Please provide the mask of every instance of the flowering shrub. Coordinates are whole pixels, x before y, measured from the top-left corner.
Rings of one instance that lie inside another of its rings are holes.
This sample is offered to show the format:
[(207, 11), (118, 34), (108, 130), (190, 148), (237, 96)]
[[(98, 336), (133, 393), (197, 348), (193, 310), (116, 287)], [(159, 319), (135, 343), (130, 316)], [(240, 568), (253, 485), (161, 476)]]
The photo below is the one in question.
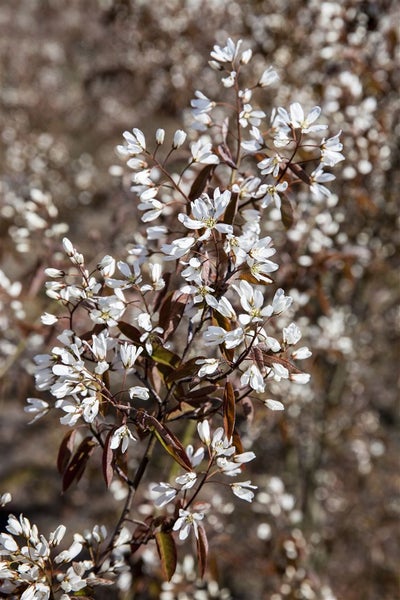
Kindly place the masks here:
[[(244, 74), (253, 52), (228, 39), (225, 47), (214, 46), (209, 64), (221, 79), (221, 99), (215, 100), (196, 90), (188, 130), (177, 130), (170, 140), (164, 130), (158, 128), (150, 141), (139, 128), (124, 132), (124, 143), (116, 148), (132, 172), (132, 193), (137, 200), (138, 222), (135, 242), (122, 257), (106, 254), (93, 269), (75, 244), (65, 237), (62, 244), (69, 263), (46, 268), (46, 293), (59, 307), (42, 315), (42, 323), (58, 331), (57, 343), (49, 353), (35, 356), (35, 383), (41, 398), (28, 398), (26, 410), (35, 422), (49, 411), (59, 411), (60, 423), (68, 428), (60, 445), (57, 463), (64, 492), (83, 477), (87, 466), (101, 452), (101, 467), (106, 487), (116, 490), (125, 503), (112, 533), (98, 526), (83, 535), (75, 533), (71, 547), (55, 554), (66, 530), (62, 524), (47, 539), (24, 517), (9, 516), (6, 533), (0, 535), (2, 592), (24, 599), (90, 597), (95, 585), (114, 585), (127, 590), (130, 579), (129, 557), (155, 542), (165, 579), (170, 581), (177, 567), (177, 544), (193, 538), (199, 577), (206, 573), (208, 553), (207, 521), (213, 516), (212, 489), (218, 485), (240, 500), (252, 503), (257, 488), (246, 476), (246, 463), (259, 459), (242, 438), (240, 423), (250, 410), (284, 411), (283, 399), (271, 398), (271, 383), (308, 384), (309, 376), (301, 367), (301, 361), (312, 356), (307, 346), (301, 346), (302, 331), (289, 315), (293, 298), (273, 282), (279, 265), (272, 237), (265, 232), (270, 208), (278, 211), (286, 228), (290, 228), (296, 216), (296, 190), (302, 185), (309, 202), (318, 204), (331, 195), (326, 184), (335, 178), (329, 169), (344, 159), (338, 132), (327, 138), (319, 106), (307, 111), (298, 103), (274, 109), (269, 115), (255, 107), (253, 97), (270, 91), (279, 79), (276, 70), (269, 66), (250, 84)], [(159, 456), (170, 457), (168, 469)]]

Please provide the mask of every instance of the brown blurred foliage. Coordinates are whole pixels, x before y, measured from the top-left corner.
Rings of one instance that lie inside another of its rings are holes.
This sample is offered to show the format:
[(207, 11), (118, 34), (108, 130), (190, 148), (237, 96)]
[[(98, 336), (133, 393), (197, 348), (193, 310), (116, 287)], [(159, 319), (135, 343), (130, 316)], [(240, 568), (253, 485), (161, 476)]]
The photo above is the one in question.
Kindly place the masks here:
[[(346, 160), (335, 170), (337, 203), (312, 215), (314, 233), (305, 241), (278, 228), (273, 234), (282, 265), (279, 284), (299, 299), (305, 339), (313, 349), (313, 387), (298, 394), (288, 391), (284, 416), (257, 417), (242, 426), (256, 441), (255, 480), (264, 494), (252, 507), (238, 507), (227, 528), (215, 522), (210, 574), (237, 599), (342, 598), (349, 600), (392, 600), (399, 595), (399, 438), (398, 366), (399, 362), (399, 230), (398, 226), (399, 140), (399, 7), (394, 0), (369, 1), (265, 0), (168, 0), (159, 3), (143, 0), (16, 0), (0, 4), (0, 235), (0, 256), (5, 277), (0, 283), (1, 377), (1, 491), (12, 491), (18, 509), (49, 528), (62, 520), (72, 532), (95, 522), (112, 522), (116, 503), (104, 500), (102, 480), (95, 472), (62, 498), (55, 468), (55, 453), (61, 434), (57, 421), (41, 421), (28, 430), (22, 409), (26, 395), (35, 395), (29, 370), (30, 358), (46, 346), (46, 335), (38, 319), (49, 303), (43, 293), (43, 267), (56, 265), (60, 236), (67, 228), (78, 247), (93, 259), (122, 250), (135, 226), (134, 201), (119, 178), (109, 174), (109, 166), (119, 162), (113, 151), (122, 131), (136, 126), (152, 134), (156, 127), (177, 128), (197, 88), (212, 97), (216, 90), (216, 77), (206, 66), (213, 43), (224, 43), (227, 36), (243, 38), (254, 53), (254, 71), (267, 62), (279, 70), (281, 82), (263, 110), (297, 101), (306, 106), (320, 105), (332, 135), (342, 128)], [(143, 565), (136, 565), (136, 598), (158, 598), (159, 583), (148, 579)], [(21, 291), (9, 287), (20, 280)], [(312, 255), (311, 265), (300, 258)]]

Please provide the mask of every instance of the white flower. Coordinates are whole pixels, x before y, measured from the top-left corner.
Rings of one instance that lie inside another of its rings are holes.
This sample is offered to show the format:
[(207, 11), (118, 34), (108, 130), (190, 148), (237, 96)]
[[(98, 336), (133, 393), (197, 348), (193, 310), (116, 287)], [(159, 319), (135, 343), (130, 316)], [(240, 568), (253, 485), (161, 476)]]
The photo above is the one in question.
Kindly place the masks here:
[(210, 359), (200, 359), (196, 360), (196, 364), (198, 365), (202, 365), (199, 370), (198, 372), (198, 376), (200, 377), (204, 377), (204, 376), (213, 374), (218, 368), (220, 363), (218, 359), (214, 359), (212, 358)]
[(212, 144), (199, 139), (198, 141), (191, 144), (191, 151), (193, 162), (203, 164), (219, 164), (219, 159), (217, 155), (212, 153)]
[(185, 540), (188, 536), (192, 527), (197, 539), (198, 536), (198, 521), (200, 521), (204, 518), (204, 514), (195, 512), (191, 513), (188, 511), (183, 509), (179, 509), (179, 516), (174, 525), (172, 530), (176, 531), (180, 530), (179, 533), (179, 540)]
[(20, 600), (48, 600), (50, 597), (50, 590), (49, 586), (40, 582), (35, 582), (27, 587), (23, 593), (20, 597)]
[(117, 146), (117, 150), (120, 154), (124, 156), (131, 155), (136, 155), (142, 153), (146, 148), (146, 144), (145, 137), (142, 131), (136, 128), (131, 131), (133, 132), (126, 131), (122, 134), (126, 141), (126, 145), (122, 146), (122, 145)]
[(239, 316), (239, 320), (242, 325), (246, 325), (252, 321), (259, 321), (271, 315), (272, 311), (269, 307), (263, 308), (264, 299), (260, 290), (253, 288), (246, 280), (241, 280), (239, 285), (232, 285), (233, 289), (238, 293), (242, 307), (248, 314)]
[(156, 130), (156, 132), (155, 136), (157, 145), (162, 145), (164, 141), (165, 135), (165, 130), (161, 128), (160, 128)]
[(54, 547), (60, 544), (66, 532), (66, 527), (62, 524), (57, 527), (55, 531), (50, 533), (49, 539), (49, 543)]
[(309, 358), (312, 354), (308, 347), (301, 347), (293, 352), (292, 354), (292, 358), (296, 360), (301, 360)]
[(177, 483), (182, 486), (181, 489), (184, 490), (192, 488), (196, 483), (197, 479), (197, 475), (195, 472), (189, 471), (191, 472), (187, 472), (182, 475), (175, 478), (176, 483)]
[(254, 496), (254, 492), (250, 491), (253, 489), (257, 489), (257, 486), (252, 485), (250, 480), (242, 482), (237, 482), (230, 484), (233, 493), (238, 497), (248, 502), (252, 502)]
[(114, 450), (118, 448), (121, 444), (121, 450), (124, 454), (128, 448), (130, 440), (135, 441), (136, 439), (132, 434), (127, 425), (122, 425), (113, 432), (110, 443), (110, 448)]
[(281, 208), (281, 199), (279, 193), (286, 191), (288, 184), (286, 181), (275, 185), (266, 185), (266, 193), (261, 203), (261, 208), (265, 208), (269, 205), (271, 201), (275, 202), (276, 207), (279, 209)]
[(206, 346), (210, 346), (219, 345), (224, 343), (228, 332), (221, 327), (217, 326), (208, 326), (207, 330), (204, 331), (203, 336), (204, 341)]
[(319, 117), (321, 112), (321, 108), (317, 106), (313, 107), (306, 117), (304, 116), (304, 112), (301, 106), (297, 101), (290, 106), (290, 117), (284, 108), (278, 108), (278, 113), (280, 118), (284, 124), (292, 126), (295, 129), (300, 129), (304, 133), (318, 132), (326, 129), (327, 125), (312, 125)]
[(271, 399), (266, 399), (265, 401), (264, 399), (264, 404), (271, 410), (276, 411), (280, 411), (284, 410), (284, 405), (279, 401), (278, 401)]
[(278, 75), (274, 68), (270, 66), (263, 72), (259, 80), (257, 85), (260, 87), (266, 87), (273, 84), (274, 83), (279, 80), (279, 76)]
[(291, 296), (286, 296), (283, 289), (279, 288), (276, 292), (273, 299), (272, 306), (274, 314), (280, 314), (286, 310), (291, 306), (293, 300)]
[(95, 323), (102, 324), (106, 324), (111, 327), (116, 326), (118, 321), (122, 316), (125, 311), (125, 304), (117, 296), (113, 295), (112, 296), (100, 297), (97, 301), (97, 308), (90, 311), (90, 317)]
[(177, 216), (180, 222), (189, 229), (205, 229), (204, 234), (198, 238), (198, 242), (208, 239), (214, 229), (225, 234), (233, 234), (233, 226), (223, 223), (218, 223), (218, 219), (222, 216), (231, 199), (231, 193), (228, 189), (222, 193), (216, 187), (212, 199), (205, 193), (199, 198), (191, 202), (191, 211), (194, 218), (190, 218), (187, 214), (181, 213)]
[(328, 139), (323, 138), (320, 145), (321, 153), (321, 165), (326, 165), (332, 167), (338, 163), (345, 159), (344, 155), (341, 153), (343, 146), (339, 139), (342, 132), (340, 130), (339, 133), (332, 137)]
[(177, 149), (182, 146), (186, 139), (187, 135), (183, 130), (177, 130), (174, 135), (173, 142), (173, 149)]
[(123, 365), (126, 370), (131, 369), (135, 363), (139, 355), (142, 353), (143, 349), (142, 347), (136, 347), (132, 344), (128, 342), (124, 342), (119, 348), (121, 360)]
[(0, 506), (3, 507), (7, 504), (12, 501), (12, 497), (10, 493), (8, 492), (4, 492), (0, 497)]
[(212, 58), (216, 61), (220, 63), (232, 63), (236, 57), (243, 41), (239, 39), (236, 45), (231, 38), (228, 38), (226, 46), (222, 48), (218, 45), (214, 45), (213, 50), (210, 54)]
[(294, 345), (295, 344), (300, 340), (302, 336), (301, 332), (299, 328), (296, 324), (292, 322), (288, 327), (283, 328), (283, 340), (286, 344), (290, 345)]
[(317, 200), (321, 200), (324, 196), (328, 198), (331, 194), (331, 191), (327, 187), (321, 184), (334, 180), (335, 178), (334, 174), (324, 172), (322, 166), (318, 166), (318, 168), (313, 171), (310, 176), (310, 189), (313, 194)]
[(310, 380), (310, 374), (304, 373), (294, 373), (290, 375), (290, 380), (296, 383), (301, 384), (307, 384)]
[(231, 445), (231, 443), (226, 436), (223, 428), (221, 426), (215, 430), (210, 445), (213, 452), (216, 456), (232, 456), (235, 452), (235, 447)]
[(197, 430), (200, 438), (203, 443), (208, 447), (211, 443), (211, 435), (209, 422), (206, 420), (203, 421), (198, 423), (197, 426)]
[(252, 138), (251, 140), (246, 140), (242, 141), (241, 146), (245, 151), (252, 154), (256, 152), (261, 149), (264, 145), (264, 139), (260, 131), (257, 127), (253, 126), (249, 133)]
[(198, 448), (195, 452), (193, 447), (190, 443), (186, 448), (186, 453), (191, 463), (192, 467), (195, 467), (199, 465), (202, 461), (204, 457), (205, 451), (203, 447)]
[(49, 407), (48, 403), (40, 399), (36, 398), (27, 398), (28, 406), (24, 406), (24, 411), (30, 414), (35, 415), (33, 419), (28, 423), (30, 424), (34, 422), (45, 415), (49, 411)]
[(12, 536), (12, 535), (5, 533), (0, 533), (0, 547), (9, 552), (15, 552), (19, 550), (19, 546), (18, 545)]
[(65, 562), (71, 562), (81, 551), (83, 547), (82, 543), (79, 541), (74, 539), (74, 541), (71, 545), (68, 550), (63, 551), (56, 556), (54, 560), (58, 564)]
[(267, 115), (263, 111), (259, 110), (255, 110), (250, 104), (244, 104), (243, 109), (239, 115), (239, 120), (241, 127), (246, 128), (250, 124), (254, 126), (259, 126), (261, 122), (261, 119)]
[(170, 244), (164, 244), (160, 247), (162, 252), (167, 255), (164, 260), (176, 260), (184, 256), (191, 248), (195, 243), (196, 239), (192, 237), (186, 237), (175, 240)]
[(137, 398), (143, 400), (148, 400), (150, 396), (149, 390), (147, 388), (140, 386), (134, 386), (130, 388), (129, 389), (129, 395), (131, 399)]
[(241, 64), (248, 64), (250, 61), (252, 57), (252, 51), (250, 48), (242, 53), (240, 60)]
[(59, 269), (51, 268), (46, 268), (44, 271), (47, 276), (53, 278), (63, 278), (65, 274), (65, 272)]
[(254, 364), (253, 364), (243, 373), (240, 380), (243, 387), (244, 386), (249, 385), (252, 389), (258, 393), (263, 393), (265, 389), (265, 385), (263, 376), (260, 371), (258, 367)]
[(109, 255), (105, 255), (98, 265), (98, 268), (104, 277), (110, 277), (114, 274), (116, 262), (114, 258)]
[(225, 86), (223, 87), (229, 88), (234, 86), (236, 77), (236, 71), (231, 71), (229, 75), (226, 77), (221, 79), (222, 83)]
[(161, 481), (160, 483), (151, 487), (151, 492), (157, 494), (157, 496), (154, 501), (154, 503), (157, 508), (161, 508), (175, 498), (177, 494), (177, 490), (168, 484)]
[(215, 102), (212, 101), (208, 98), (200, 91), (195, 91), (196, 99), (192, 99), (190, 103), (192, 107), (192, 112), (194, 116), (210, 112), (215, 106)]
[(131, 267), (128, 263), (122, 261), (118, 261), (117, 266), (120, 272), (124, 278), (123, 280), (118, 279), (106, 278), (105, 282), (107, 286), (112, 288), (124, 290), (129, 288), (136, 284), (140, 283), (141, 279), (141, 275), (140, 266), (136, 260)]
[(281, 164), (285, 162), (283, 158), (278, 154), (276, 154), (272, 157), (268, 157), (257, 163), (257, 166), (260, 170), (262, 175), (266, 175), (271, 174), (274, 178), (278, 177)]

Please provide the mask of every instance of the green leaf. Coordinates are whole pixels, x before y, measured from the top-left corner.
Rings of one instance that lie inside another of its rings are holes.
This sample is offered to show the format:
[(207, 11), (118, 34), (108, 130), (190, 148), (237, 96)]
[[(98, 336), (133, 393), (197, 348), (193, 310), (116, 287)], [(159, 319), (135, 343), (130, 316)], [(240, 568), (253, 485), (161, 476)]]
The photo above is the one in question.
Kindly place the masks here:
[(157, 546), (158, 553), (160, 557), (163, 574), (166, 580), (170, 581), (176, 569), (177, 561), (177, 554), (175, 542), (172, 533), (160, 531), (155, 533), (155, 537)]

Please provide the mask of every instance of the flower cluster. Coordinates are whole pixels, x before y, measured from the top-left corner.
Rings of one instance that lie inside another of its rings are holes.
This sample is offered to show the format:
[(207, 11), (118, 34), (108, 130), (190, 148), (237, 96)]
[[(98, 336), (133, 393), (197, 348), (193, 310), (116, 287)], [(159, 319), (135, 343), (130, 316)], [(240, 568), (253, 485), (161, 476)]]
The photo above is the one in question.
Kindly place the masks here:
[(77, 561), (77, 557), (86, 547), (93, 554), (105, 539), (107, 533), (104, 527), (95, 526), (85, 537), (80, 534), (74, 534), (73, 542), (68, 548), (57, 552), (66, 532), (65, 525), (59, 525), (54, 532), (50, 532), (48, 540), (44, 535), (39, 533), (37, 526), (22, 515), (17, 518), (10, 514), (6, 528), (7, 533), (0, 533), (0, 593), (9, 597), (17, 597), (23, 600), (46, 600), (52, 598), (56, 598), (60, 600), (68, 600), (99, 584), (101, 580), (95, 575), (95, 562), (88, 559)]
[[(316, 106), (306, 114), (298, 102), (268, 114), (254, 106), (253, 94), (275, 84), (279, 74), (269, 66), (251, 87), (242, 85), (243, 71), (253, 54), (229, 38), (225, 47), (214, 46), (209, 66), (222, 75), (223, 95), (231, 95), (230, 101), (219, 103), (197, 90), (191, 104), (193, 123), (189, 131), (177, 130), (168, 142), (165, 130), (158, 129), (150, 141), (138, 127), (123, 133), (124, 141), (117, 149), (131, 171), (131, 189), (138, 201), (140, 222), (124, 257), (104, 255), (93, 268), (87, 265), (85, 257), (67, 237), (62, 241), (67, 261), (61, 268), (47, 268), (46, 294), (60, 305), (59, 311), (42, 315), (43, 325), (63, 329), (50, 353), (35, 356), (36, 389), (47, 398), (29, 398), (26, 410), (35, 420), (53, 409), (59, 411), (61, 424), (69, 427), (60, 448), (59, 465), (65, 491), (82, 476), (95, 447), (101, 449), (103, 475), (107, 486), (121, 482), (128, 490), (122, 521), (108, 547), (115, 548), (124, 520), (128, 518), (133, 496), (145, 474), (156, 440), (183, 471), (151, 487), (153, 514), (125, 539), (134, 548), (155, 539), (167, 579), (174, 572), (174, 535), (183, 540), (194, 530), (201, 574), (206, 566), (207, 545), (204, 521), (207, 505), (199, 503), (205, 485), (216, 481), (225, 485), (238, 498), (252, 503), (255, 487), (249, 479), (235, 481), (255, 455), (251, 450), (244, 450), (236, 414), (247, 399), (273, 410), (284, 410), (283, 402), (269, 398), (270, 383), (285, 380), (304, 385), (310, 378), (297, 364), (312, 355), (306, 346), (297, 347), (303, 334), (292, 318), (292, 297), (274, 283), (279, 266), (272, 238), (264, 231), (270, 205), (281, 212), (282, 220), (290, 218), (296, 185), (304, 184), (312, 200), (319, 201), (331, 193), (324, 184), (335, 178), (328, 170), (343, 159), (339, 135), (319, 139), (328, 126), (317, 123), (321, 110)], [(47, 542), (25, 521), (12, 518), (2, 539), (4, 550), (12, 553), (15, 569), (5, 568), (4, 580), (16, 582), (23, 572), (28, 584), (23, 599), (46, 597), (44, 574), (51, 547), (59, 543), (61, 528)], [(59, 577), (59, 585), (67, 594), (85, 588), (93, 564), (84, 560)], [(202, 447), (182, 444), (182, 424), (189, 419), (196, 421)], [(73, 559), (83, 547), (78, 536), (71, 548), (55, 557), (54, 564)], [(147, 447), (132, 476), (126, 458), (128, 451), (137, 455), (147, 439)], [(26, 536), (26, 547), (15, 541), (11, 534)], [(221, 121), (221, 106), (226, 112)]]

